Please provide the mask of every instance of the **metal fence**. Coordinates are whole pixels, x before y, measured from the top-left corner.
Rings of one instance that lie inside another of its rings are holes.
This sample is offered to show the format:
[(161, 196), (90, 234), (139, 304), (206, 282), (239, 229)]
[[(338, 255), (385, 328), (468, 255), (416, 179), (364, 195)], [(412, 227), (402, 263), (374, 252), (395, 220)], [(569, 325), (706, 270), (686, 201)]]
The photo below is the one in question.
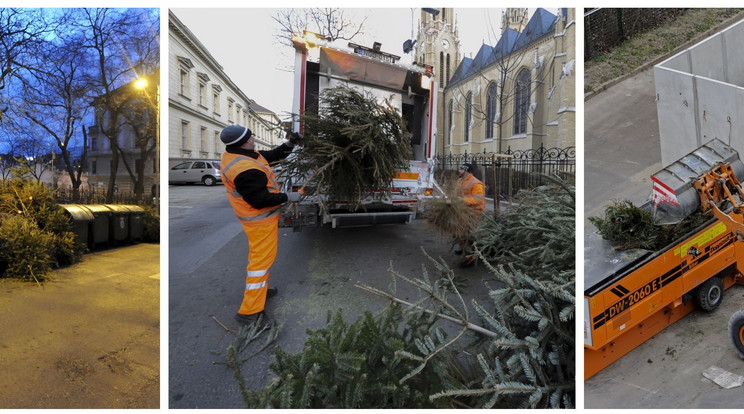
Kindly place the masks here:
[[(113, 198), (110, 202), (112, 204), (124, 204), (143, 205), (154, 204), (154, 196), (151, 197), (149, 193), (141, 196), (136, 196), (132, 193), (119, 192), (115, 192)], [(80, 190), (79, 194), (79, 198), (76, 203), (83, 204), (98, 204), (107, 203), (106, 198), (106, 189), (97, 189), (91, 190)], [(59, 203), (71, 203), (73, 200), (73, 192), (71, 188), (57, 188), (53, 193), (56, 201)]]
[(486, 196), (494, 196), (496, 188), (501, 199), (505, 199), (521, 190), (537, 187), (545, 183), (545, 176), (575, 174), (576, 166), (576, 156), (575, 147), (545, 149), (541, 144), (540, 148), (521, 151), (512, 151), (508, 149), (503, 154), (489, 153), (474, 153), (452, 154), (444, 156), (435, 156), (435, 176), (440, 180), (444, 180), (456, 174), (458, 167), (465, 163), (471, 163), (477, 165), (474, 175), (484, 183)]
[(678, 16), (686, 9), (679, 8), (596, 8), (588, 11), (584, 14), (585, 38), (584, 56), (587, 61), (607, 52), (632, 36), (642, 33)]

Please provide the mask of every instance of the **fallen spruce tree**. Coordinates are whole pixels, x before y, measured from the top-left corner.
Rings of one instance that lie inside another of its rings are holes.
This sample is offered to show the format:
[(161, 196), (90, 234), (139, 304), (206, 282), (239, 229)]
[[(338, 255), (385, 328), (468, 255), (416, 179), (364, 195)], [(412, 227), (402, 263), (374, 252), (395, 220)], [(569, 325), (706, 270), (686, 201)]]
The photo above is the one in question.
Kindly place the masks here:
[(56, 203), (50, 191), (43, 185), (33, 180), (16, 178), (0, 182), (0, 277), (6, 277), (39, 282), (44, 280), (53, 267), (71, 264), (79, 261), (87, 249), (77, 238), (72, 229), (72, 222)]
[(396, 170), (408, 168), (411, 155), (410, 135), (399, 113), (388, 102), (380, 103), (372, 95), (365, 95), (351, 88), (340, 86), (323, 90), (318, 97), (319, 105), (313, 110), (308, 110), (302, 119), (304, 126), (302, 147), (295, 150), (292, 156), (283, 161), (282, 170), (289, 177), (303, 177), (304, 181), (293, 184), (303, 186), (306, 196), (325, 195), (331, 200), (345, 200), (357, 205), (373, 190), (389, 195)]
[(499, 220), (485, 223), (482, 232), (492, 231), (495, 222), (500, 230), (508, 229), (511, 243), (500, 244), (481, 260), (499, 285), (490, 289), (490, 303), (467, 302), (456, 287), (454, 272), (442, 261), (427, 256), (436, 271), (431, 276), (425, 266), (420, 277), (410, 278), (391, 268), (393, 280), (413, 284), (425, 294), (417, 303), (408, 303), (395, 296), (395, 282), (389, 293), (358, 283), (360, 288), (389, 299), (391, 304), (377, 316), (367, 312), (353, 323), (345, 322), (340, 311), (328, 317), (327, 326), (317, 330), (308, 330), (308, 338), (299, 354), (288, 354), (279, 345), (275, 349), (275, 361), (269, 364), (271, 376), (263, 390), (246, 389), (239, 353), (246, 341), (256, 339), (256, 329), (243, 329), (227, 352), (229, 364), (238, 380), (246, 407), (255, 408), (573, 408), (575, 395), (575, 313), (574, 188), (571, 183), (555, 179), (550, 184), (524, 193), (515, 213), (502, 214)]

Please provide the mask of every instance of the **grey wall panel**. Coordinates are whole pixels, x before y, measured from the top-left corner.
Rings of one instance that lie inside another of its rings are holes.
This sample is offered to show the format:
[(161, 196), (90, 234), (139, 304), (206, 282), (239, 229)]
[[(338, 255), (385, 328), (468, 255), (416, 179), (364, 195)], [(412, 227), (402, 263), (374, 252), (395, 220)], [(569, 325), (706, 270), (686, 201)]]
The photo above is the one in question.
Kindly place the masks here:
[(739, 87), (744, 87), (744, 24), (738, 24), (731, 27), (725, 31), (725, 37), (726, 65), (728, 72), (728, 82)]
[(657, 109), (660, 136), (662, 165), (667, 166), (700, 145), (695, 122), (695, 104), (696, 100), (694, 86), (694, 77), (689, 74), (664, 68), (658, 66), (654, 68), (655, 85), (658, 96)]
[(697, 93), (698, 99), (697, 112), (700, 128), (701, 143), (704, 143), (714, 138), (718, 138), (725, 143), (731, 142), (732, 146), (740, 152), (742, 148), (736, 148), (736, 145), (731, 141), (733, 126), (737, 114), (741, 112), (738, 107), (738, 97), (737, 88), (729, 84), (707, 78), (697, 77)]
[(723, 40), (720, 33), (700, 43), (690, 50), (691, 54), (692, 74), (720, 81), (725, 81), (724, 63), (722, 58), (723, 54)]

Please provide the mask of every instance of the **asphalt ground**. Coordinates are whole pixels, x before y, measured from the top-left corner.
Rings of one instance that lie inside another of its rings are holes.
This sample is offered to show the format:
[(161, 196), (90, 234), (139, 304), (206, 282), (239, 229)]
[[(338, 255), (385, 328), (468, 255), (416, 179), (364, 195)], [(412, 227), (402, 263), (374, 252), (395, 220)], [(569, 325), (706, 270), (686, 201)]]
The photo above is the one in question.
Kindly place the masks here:
[[(388, 292), (392, 281), (390, 267), (410, 278), (422, 277), (425, 271), (434, 279), (438, 274), (422, 250), (453, 267), (457, 278), (462, 282), (466, 303), (475, 298), (482, 304), (489, 304), (485, 282), (493, 288), (497, 286), (483, 265), (460, 270), (457, 266), (462, 257), (452, 254), (449, 238), (430, 228), (424, 219), (409, 223), (368, 227), (332, 229), (329, 225), (306, 228), (298, 232), (288, 228), (279, 228), (278, 254), (269, 279), (269, 287), (279, 287), (279, 296), (267, 300), (267, 311), (281, 327), (276, 341), (261, 351), (265, 335), (247, 347), (240, 357), (249, 358), (242, 365), (241, 373), (250, 389), (262, 389), (271, 374), (268, 368), (277, 345), (289, 353), (300, 353), (307, 338), (307, 330), (324, 327), (328, 313), (342, 310), (344, 319), (351, 322), (367, 311), (380, 312), (389, 301), (354, 286), (360, 282)], [(169, 247), (169, 408), (242, 408), (243, 402), (234, 374), (226, 365), (226, 351), (236, 338), (237, 323), (233, 319), (242, 299), (248, 243), (221, 187), (187, 186), (171, 186), (170, 190)], [(399, 281), (395, 296), (414, 303), (421, 295), (417, 289)]]
[(35, 284), (0, 279), (0, 408), (54, 408), (58, 409), (83, 408), (160, 408), (160, 244), (139, 244), (86, 254), (80, 263), (53, 271), (49, 280), (40, 287)]

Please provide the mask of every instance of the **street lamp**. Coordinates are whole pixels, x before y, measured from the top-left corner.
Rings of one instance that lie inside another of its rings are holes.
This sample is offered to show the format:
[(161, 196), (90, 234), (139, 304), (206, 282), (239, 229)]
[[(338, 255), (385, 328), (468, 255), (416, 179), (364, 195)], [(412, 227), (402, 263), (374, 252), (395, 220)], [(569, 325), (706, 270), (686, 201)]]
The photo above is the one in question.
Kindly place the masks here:
[[(155, 133), (156, 145), (156, 157), (155, 161), (156, 179), (155, 186), (156, 190), (155, 195), (155, 206), (159, 215), (160, 199), (160, 125), (160, 87), (158, 82), (155, 86), (156, 88), (156, 102), (155, 106), (156, 116), (156, 129)], [(144, 91), (147, 96), (147, 91), (148, 81), (146, 77), (139, 77), (134, 83), (134, 88)]]

